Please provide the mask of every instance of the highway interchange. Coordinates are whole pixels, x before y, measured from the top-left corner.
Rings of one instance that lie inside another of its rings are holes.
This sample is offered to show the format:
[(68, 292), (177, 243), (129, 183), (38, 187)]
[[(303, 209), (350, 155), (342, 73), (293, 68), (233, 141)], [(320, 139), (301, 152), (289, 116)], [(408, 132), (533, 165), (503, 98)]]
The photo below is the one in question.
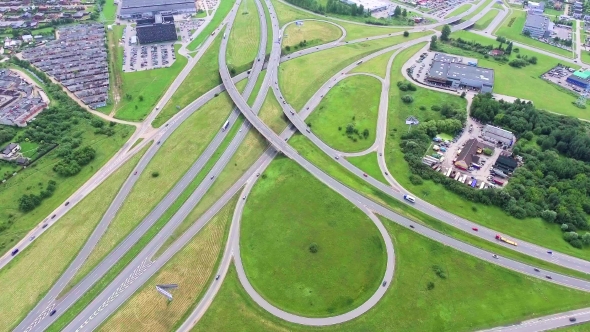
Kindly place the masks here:
[[(340, 80), (350, 76), (349, 72), (357, 66), (356, 62), (339, 71), (319, 89), (300, 111), (293, 109), (288, 103), (280, 105), (292, 124), (278, 136), (256, 116), (270, 88), (278, 100), (284, 100), (278, 84), (278, 68), (280, 63), (308, 54), (344, 45), (345, 29), (339, 40), (282, 57), (279, 37), (279, 24), (271, 2), (265, 1), (271, 17), (271, 29), (269, 33), (261, 2), (256, 0), (262, 33), (258, 54), (259, 59), (265, 57), (266, 38), (271, 38), (273, 42), (268, 62), (256, 61), (249, 75), (244, 73), (232, 78), (226, 64), (227, 39), (223, 38), (219, 56), (219, 69), (223, 84), (208, 92), (185, 108), (158, 130), (150, 130), (146, 125), (139, 129), (133, 137), (147, 136), (142, 142), (131, 150), (132, 141), (71, 198), (69, 207), (61, 206), (54, 214), (63, 215), (140, 149), (152, 143), (120, 190), (82, 250), (47, 294), (19, 325), (17, 331), (44, 331), (71, 306), (130, 249), (176, 200), (202, 169), (230, 131), (220, 131), (185, 175), (129, 236), (102, 261), (77, 285), (57, 301), (58, 296), (90, 253), (107, 228), (144, 169), (168, 137), (185, 119), (220, 92), (226, 89), (236, 106), (228, 119), (233, 126), (241, 112), (246, 120), (219, 160), (191, 196), (158, 234), (136, 257), (67, 327), (65, 331), (90, 331), (99, 326), (195, 235), (242, 188), (241, 196), (247, 197), (258, 177), (278, 153), (282, 153), (302, 166), (311, 174), (364, 211), (376, 225), (385, 241), (387, 252), (386, 287), (379, 287), (368, 301), (350, 312), (339, 316), (324, 318), (310, 318), (293, 315), (273, 306), (257, 293), (249, 283), (242, 266), (239, 249), (239, 225), (242, 209), (247, 200), (239, 200), (232, 223), (228, 240), (218, 272), (221, 278), (212, 284), (200, 302), (178, 331), (187, 331), (196, 323), (211, 303), (233, 259), (235, 263), (240, 281), (250, 296), (262, 307), (274, 315), (291, 322), (307, 325), (327, 325), (341, 323), (359, 316), (375, 305), (387, 290), (394, 273), (394, 254), (391, 239), (375, 213), (404, 226), (414, 226), (413, 230), (432, 239), (489, 262), (541, 279), (550, 274), (554, 283), (590, 292), (589, 282), (549, 272), (535, 272), (533, 267), (506, 258), (494, 259), (491, 253), (472, 246), (415, 223), (370, 200), (334, 179), (299, 155), (288, 143), (288, 138), (298, 131), (307, 137), (324, 153), (372, 186), (401, 201), (406, 192), (391, 176), (386, 176), (394, 188), (364, 174), (344, 158), (334, 158), (347, 155), (331, 148), (309, 131), (304, 121), (330, 89)], [(234, 185), (177, 240), (159, 258), (152, 257), (203, 196), (238, 148), (251, 126), (261, 134), (272, 144), (266, 151)], [(549, 256), (548, 249), (518, 240), (519, 247), (498, 243), (510, 249), (571, 269), (590, 273), (590, 262), (555, 252)], [(418, 199), (415, 208), (459, 229), (469, 232), (476, 225), (480, 231), (472, 235), (497, 243), (493, 238), (497, 231), (482, 227)], [(383, 86), (379, 114), (379, 123), (375, 143), (365, 152), (380, 151), (379, 165), (384, 173), (387, 169), (383, 156), (390, 69), (386, 78), (381, 80)], [(147, 123), (151, 123), (190, 71), (183, 70), (149, 117)], [(555, 315), (546, 319), (511, 327), (511, 330), (538, 330), (539, 321), (551, 325), (565, 326), (564, 315)], [(391, 46), (361, 59), (366, 61), (376, 56), (430, 40), (429, 36)], [(263, 68), (267, 69), (261, 88), (252, 107), (246, 103)], [(239, 5), (238, 1), (217, 31), (224, 31), (229, 35)], [(472, 19), (455, 27), (459, 29), (469, 26), (491, 8), (491, 4)], [(215, 38), (210, 37), (192, 60), (193, 66)], [(234, 83), (247, 78), (249, 82), (241, 95)], [(456, 21), (456, 17), (429, 26), (411, 30), (417, 31)], [(394, 33), (347, 42), (351, 43), (390, 37)], [(581, 310), (578, 321), (590, 320), (590, 316)], [(479, 8), (482, 2), (457, 18), (467, 15)], [(10, 257), (0, 259), (0, 267), (9, 263)], [(36, 228), (35, 236), (41, 235), (47, 228)], [(28, 245), (27, 237), (19, 245)], [(47, 315), (54, 308), (57, 312), (51, 316)], [(396, 54), (389, 61), (389, 69)], [(54, 224), (58, 218), (48, 220)]]

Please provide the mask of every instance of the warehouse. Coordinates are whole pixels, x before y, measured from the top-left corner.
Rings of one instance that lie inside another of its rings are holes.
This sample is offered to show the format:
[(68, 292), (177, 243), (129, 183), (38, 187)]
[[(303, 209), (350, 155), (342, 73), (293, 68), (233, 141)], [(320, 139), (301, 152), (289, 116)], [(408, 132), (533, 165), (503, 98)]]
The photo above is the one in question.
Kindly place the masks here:
[(577, 70), (566, 79), (566, 82), (581, 88), (585, 90), (589, 88), (590, 86), (590, 70)]
[(137, 20), (136, 33), (137, 31), (137, 39), (141, 45), (155, 43), (170, 41), (176, 41), (178, 37), (177, 38), (176, 28), (174, 24), (173, 16), (163, 17), (159, 14), (156, 14), (154, 18)]
[(487, 141), (495, 144), (499, 143), (509, 147), (513, 145), (516, 139), (513, 133), (504, 129), (490, 125), (485, 125), (482, 131), (482, 138)]
[(196, 6), (194, 0), (123, 0), (120, 10), (119, 17), (124, 19), (148, 17), (152, 17), (156, 14), (160, 13), (161, 14), (168, 15), (188, 13), (196, 13)]
[(531, 13), (529, 12), (527, 15), (524, 27), (523, 28), (523, 35), (527, 30), (530, 37), (537, 38), (539, 39), (550, 36), (554, 25), (547, 16), (539, 14)]
[(483, 93), (492, 93), (494, 82), (494, 71), (490, 69), (457, 63), (451, 63), (444, 61), (438, 61), (434, 60), (425, 80), (431, 83), (438, 84), (456, 89), (466, 88), (470, 89), (474, 89)]

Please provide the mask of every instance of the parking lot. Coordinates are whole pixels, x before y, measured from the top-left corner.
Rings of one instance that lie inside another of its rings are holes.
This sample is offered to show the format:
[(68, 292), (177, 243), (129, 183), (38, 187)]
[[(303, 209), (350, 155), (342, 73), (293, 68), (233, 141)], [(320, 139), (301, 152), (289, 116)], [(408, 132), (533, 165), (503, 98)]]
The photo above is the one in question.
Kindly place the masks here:
[(142, 70), (148, 70), (158, 68), (169, 67), (177, 59), (174, 51), (174, 43), (172, 42), (144, 45), (133, 44), (132, 40), (135, 35), (135, 30), (132, 26), (127, 26), (124, 33), (122, 42), (124, 43), (123, 70), (125, 72), (130, 72)]
[(574, 71), (573, 68), (570, 68), (562, 66), (556, 66), (541, 76), (544, 79), (560, 86), (569, 90), (576, 92), (582, 92), (582, 89), (579, 87), (569, 83), (566, 81), (567, 77), (571, 75)]
[(193, 39), (190, 38), (194, 31), (198, 29), (205, 21), (201, 19), (191, 19), (187, 20), (177, 21), (175, 23), (177, 29), (177, 33), (181, 38), (182, 42), (189, 42)]

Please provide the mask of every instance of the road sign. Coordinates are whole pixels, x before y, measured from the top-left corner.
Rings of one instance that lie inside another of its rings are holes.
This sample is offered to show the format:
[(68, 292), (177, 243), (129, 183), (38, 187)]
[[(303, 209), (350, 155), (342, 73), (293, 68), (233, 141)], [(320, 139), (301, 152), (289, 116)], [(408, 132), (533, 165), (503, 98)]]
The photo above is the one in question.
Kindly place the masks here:
[(419, 121), (413, 116), (409, 116), (406, 120), (406, 124), (409, 125), (415, 125), (419, 124)]
[(165, 296), (168, 300), (168, 301), (172, 301), (174, 299), (173, 298), (172, 294), (165, 290), (170, 289), (174, 289), (178, 287), (178, 285), (176, 284), (164, 284), (162, 285), (156, 285), (156, 290), (161, 294)]

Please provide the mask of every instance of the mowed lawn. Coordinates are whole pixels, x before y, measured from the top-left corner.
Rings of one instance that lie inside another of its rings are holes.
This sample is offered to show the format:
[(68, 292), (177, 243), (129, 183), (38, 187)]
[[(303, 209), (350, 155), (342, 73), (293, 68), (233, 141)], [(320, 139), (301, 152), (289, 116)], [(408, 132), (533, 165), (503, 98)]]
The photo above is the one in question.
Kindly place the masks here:
[(235, 0), (220, 0), (218, 6), (215, 11), (212, 19), (199, 35), (186, 46), (189, 51), (195, 51), (211, 34), (214, 30), (218, 28), (221, 23), (225, 18), (228, 14), (235, 3)]
[[(294, 24), (289, 25), (285, 30), (282, 42), (283, 52), (282, 54), (286, 54), (310, 47), (327, 43), (336, 40), (342, 36), (342, 32), (340, 28), (330, 23), (314, 21), (303, 21), (301, 26)], [(285, 49), (288, 46), (290, 47), (290, 52)], [(302, 42), (306, 43), (302, 46), (299, 46)]]
[(195, 100), (222, 82), (219, 76), (218, 61), (219, 50), (222, 36), (217, 36), (215, 40), (209, 47), (198, 62), (191, 70), (183, 82), (179, 86), (153, 122), (153, 127), (159, 127)]
[[(242, 288), (233, 267), (229, 272), (210, 308), (192, 331), (394, 331), (469, 331), (511, 324), (526, 319), (588, 306), (590, 299), (589, 294), (528, 277), (515, 272), (480, 260), (421, 236), (408, 229), (383, 219), (393, 240), (396, 253), (396, 268), (393, 282), (383, 298), (369, 311), (355, 320), (342, 324), (317, 328), (288, 323), (273, 316), (255, 304)], [(443, 271), (445, 278), (439, 277), (434, 271), (435, 266)], [(431, 290), (427, 288), (432, 283)]]
[(495, 18), (499, 13), (499, 11), (495, 10), (490, 10), (474, 24), (473, 28), (476, 30), (485, 30), (489, 25)]
[(114, 3), (114, 0), (106, 0), (105, 3), (102, 8), (100, 15), (100, 21), (105, 23), (106, 24), (112, 23), (114, 22), (116, 17), (117, 7)]
[(259, 14), (256, 6), (254, 0), (242, 0), (239, 7), (229, 38), (227, 52), (227, 61), (229, 69), (239, 73), (243, 72), (249, 69), (257, 56), (260, 42), (260, 25)]
[(399, 50), (395, 50), (378, 56), (359, 65), (349, 72), (352, 73), (367, 73), (376, 75), (382, 78), (385, 78), (387, 65), (390, 59), (394, 53)]
[(384, 26), (372, 26), (364, 24), (352, 23), (331, 19), (331, 18), (303, 11), (276, 0), (271, 0), (271, 1), (276, 13), (281, 27), (287, 23), (302, 19), (316, 19), (334, 22), (335, 23), (341, 26), (347, 31), (347, 35), (344, 40), (349, 41), (365, 37), (369, 37), (399, 32), (410, 29), (412, 27), (402, 28), (396, 28)]
[[(549, 56), (523, 49), (518, 50), (520, 55), (534, 56), (538, 58), (537, 64), (518, 69), (512, 67), (507, 64), (504, 64), (484, 58), (477, 53), (469, 52), (456, 48), (449, 47), (443, 43), (444, 51), (479, 58), (479, 66), (494, 69), (495, 80), (494, 91), (495, 93), (522, 98), (533, 102), (537, 108), (543, 109), (565, 115), (573, 116), (584, 119), (590, 119), (590, 111), (587, 109), (581, 109), (572, 104), (577, 99), (576, 95), (554, 84), (549, 83), (539, 77), (544, 73), (557, 65), (560, 61)], [(459, 31), (452, 34), (452, 38), (461, 38), (468, 41), (476, 41), (484, 45), (497, 45), (496, 40), (465, 31)], [(510, 59), (516, 58), (514, 51)]]
[(381, 49), (431, 34), (431, 32), (424, 32), (412, 33), (409, 37), (395, 36), (372, 41), (350, 44), (338, 47), (296, 58), (286, 62), (279, 67), (279, 83), (286, 99), (295, 109), (301, 109), (317, 90), (322, 85), (332, 76), (343, 68), (361, 58), (377, 51)]
[(372, 152), (361, 156), (351, 157), (345, 157), (349, 162), (372, 177), (378, 180), (387, 185), (390, 183), (385, 179), (384, 175), (381, 171), (378, 163), (377, 156), (377, 152)]
[[(134, 127), (118, 124), (112, 127), (115, 132), (111, 137), (94, 133), (96, 129), (90, 125), (89, 121), (80, 121), (75, 130), (81, 133), (81, 140), (84, 146), (89, 146), (95, 149), (97, 155), (88, 165), (84, 166), (78, 174), (70, 177), (59, 176), (53, 169), (54, 165), (62, 159), (57, 154), (57, 150), (53, 150), (25, 169), (13, 167), (1, 167), (2, 175), (8, 171), (13, 172), (17, 171), (17, 175), (7, 177), (7, 181), (0, 186), (0, 225), (5, 228), (0, 234), (0, 254), (2, 254), (23, 238), (30, 230), (47, 217), (72, 194), (98, 171), (123, 145), (133, 133)], [(45, 188), (50, 180), (57, 181), (56, 189), (52, 196), (44, 199), (38, 207), (31, 211), (24, 213), (19, 210), (19, 199), (24, 195), (33, 194), (37, 195)], [(28, 149), (32, 145), (24, 143), (24, 149)]]
[(518, 42), (535, 47), (557, 54), (567, 57), (573, 58), (573, 52), (559, 48), (533, 39), (525, 36), (522, 32), (526, 19), (526, 12), (521, 10), (512, 10), (512, 13), (509, 14), (499, 26), (495, 32), (495, 35), (506, 37), (510, 40)]
[(29, 247), (21, 252), (15, 259), (0, 271), (0, 286), (5, 289), (0, 294), (0, 330), (7, 331), (12, 330), (26, 315), (48, 290), (67, 267), (86, 241), (108, 207), (126, 178), (127, 178), (145, 150), (144, 149), (117, 170), (83, 200), (62, 217), (42, 235)]
[[(213, 278), (214, 269), (218, 262), (224, 246), (228, 228), (231, 223), (234, 208), (238, 197), (235, 197), (209, 221), (207, 225), (180, 251), (168, 262), (107, 321), (100, 327), (99, 331), (119, 331), (123, 332), (132, 331), (152, 331), (157, 332), (174, 330), (196, 304), (201, 295)], [(160, 294), (154, 291), (155, 286), (161, 284), (168, 284), (172, 280), (178, 284), (178, 288), (171, 291), (174, 297), (171, 303)]]
[[(322, 100), (306, 121), (316, 135), (327, 144), (338, 151), (349, 152), (363, 151), (372, 146), (375, 139), (378, 113), (381, 90), (381, 82), (373, 77), (365, 75), (355, 75), (346, 78), (335, 85)], [(346, 128), (350, 126), (358, 131), (356, 133), (350, 132)], [(368, 129), (368, 134), (366, 139), (362, 133)]]
[(283, 111), (273, 92), (269, 91), (263, 104), (260, 110), (259, 115), (260, 119), (274, 131), (275, 133), (279, 134), (288, 126), (288, 122), (285, 118)]
[[(389, 171), (402, 186), (417, 196), (452, 213), (490, 228), (500, 230), (509, 236), (527, 241), (584, 259), (590, 259), (590, 249), (583, 250), (575, 249), (562, 239), (562, 233), (557, 225), (545, 222), (539, 218), (516, 219), (497, 207), (468, 201), (462, 197), (447, 190), (441, 185), (428, 180), (421, 185), (416, 186), (409, 181), (410, 169), (399, 146), (402, 134), (408, 130), (405, 120), (409, 115), (416, 116), (418, 120), (437, 119), (441, 115), (431, 110), (431, 105), (456, 104), (460, 108), (465, 108), (465, 101), (459, 97), (448, 94), (420, 88), (413, 94), (415, 101), (410, 107), (400, 100), (401, 94), (398, 88), (393, 84), (390, 90), (390, 98), (388, 120), (388, 133), (386, 141), (385, 157)], [(402, 79), (401, 67), (412, 55), (415, 50), (409, 49), (403, 51), (394, 61), (392, 69), (392, 82)], [(420, 111), (418, 106), (424, 106), (426, 110)], [(486, 68), (486, 64), (482, 64), (480, 59), (480, 65)], [(498, 70), (495, 77), (498, 78)]]
[(284, 310), (309, 317), (332, 316), (352, 310), (367, 300), (379, 287), (385, 270), (386, 258), (385, 246), (377, 229), (365, 213), (319, 181), (290, 159), (280, 157), (273, 161), (255, 185), (247, 200), (244, 210), (240, 237), (241, 255), (246, 273), (254, 288), (271, 303)]
[(456, 8), (445, 16), (445, 18), (453, 17), (461, 14), (469, 10), (472, 6), (471, 4), (462, 4), (462, 5)]
[[(227, 93), (222, 93), (193, 114), (166, 140), (142, 173), (125, 201), (115, 216), (106, 232), (69, 285), (74, 285), (84, 276), (141, 222), (165, 196), (198, 158), (226, 120), (231, 110), (232, 104)], [(159, 173), (157, 177), (151, 175), (155, 172)]]

